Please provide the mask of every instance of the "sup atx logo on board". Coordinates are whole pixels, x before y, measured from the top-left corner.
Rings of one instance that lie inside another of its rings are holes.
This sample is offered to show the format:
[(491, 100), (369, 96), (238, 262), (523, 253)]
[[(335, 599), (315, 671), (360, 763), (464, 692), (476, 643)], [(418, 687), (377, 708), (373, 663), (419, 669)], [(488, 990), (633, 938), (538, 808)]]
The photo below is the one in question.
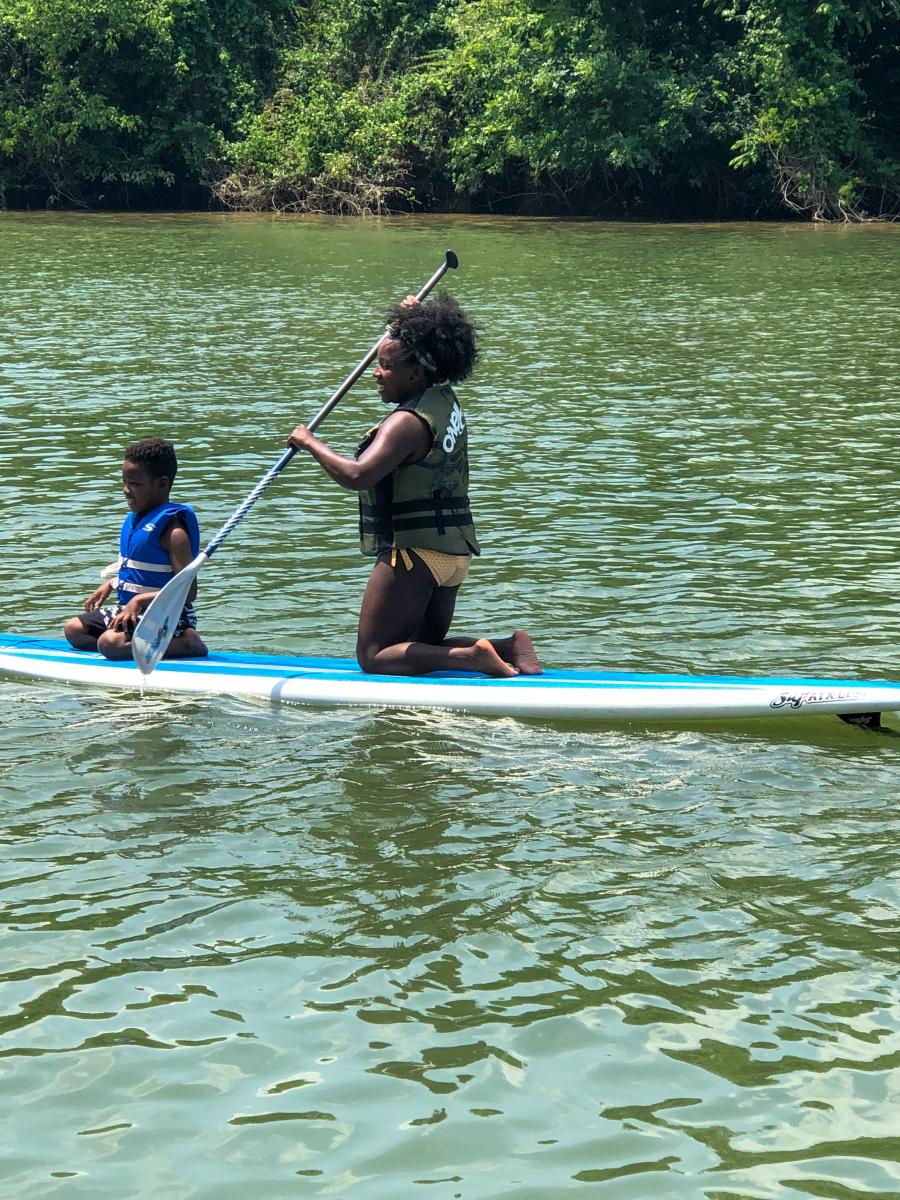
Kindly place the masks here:
[(770, 707), (775, 709), (787, 706), (795, 710), (807, 705), (811, 705), (850, 701), (855, 698), (853, 692), (832, 690), (812, 691), (783, 692), (775, 699), (770, 702)]

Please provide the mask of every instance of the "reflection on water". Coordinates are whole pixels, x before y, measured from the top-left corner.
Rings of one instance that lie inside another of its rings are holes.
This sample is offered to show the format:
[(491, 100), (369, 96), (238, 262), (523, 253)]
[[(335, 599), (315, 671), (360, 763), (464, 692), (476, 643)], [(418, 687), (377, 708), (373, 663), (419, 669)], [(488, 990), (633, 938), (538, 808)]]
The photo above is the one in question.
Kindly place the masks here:
[[(4, 809), (0, 1094), (4, 1100), (3, 1197), (150, 1197), (409, 1196), (535, 1199), (568, 1195), (753, 1197), (898, 1195), (896, 743), (820, 718), (713, 726), (588, 728), (441, 714), (303, 710), (238, 701), (136, 697), (4, 680), (0, 780)], [(6, 320), (1, 335), (3, 629), (54, 633), (109, 560), (119, 518), (118, 455), (132, 437), (167, 431), (182, 451), (179, 484), (211, 535), (277, 455), (291, 423), (312, 413), (368, 345), (393, 294), (417, 287), (451, 244), (463, 263), (452, 285), (483, 326), (484, 362), (464, 391), (479, 463), (476, 501), (485, 553), (460, 601), (460, 627), (494, 632), (527, 622), (553, 664), (897, 676), (892, 387), (897, 375), (896, 230), (658, 228), (477, 221), (364, 223), (205, 218), (20, 218), (0, 221)], [(297, 461), (201, 575), (202, 632), (218, 647), (347, 653), (366, 570), (354, 552), (354, 501)], [(378, 407), (362, 385), (329, 420), (328, 437), (349, 450)]]

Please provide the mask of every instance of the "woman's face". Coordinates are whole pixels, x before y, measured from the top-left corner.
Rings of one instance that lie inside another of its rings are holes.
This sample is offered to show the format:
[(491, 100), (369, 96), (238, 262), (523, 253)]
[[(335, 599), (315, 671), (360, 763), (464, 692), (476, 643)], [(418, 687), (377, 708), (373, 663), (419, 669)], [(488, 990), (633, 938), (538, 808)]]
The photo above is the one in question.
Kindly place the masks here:
[(381, 399), (387, 404), (396, 405), (421, 391), (424, 385), (425, 373), (422, 364), (415, 360), (409, 361), (405, 359), (400, 343), (392, 339), (385, 339), (379, 349), (373, 374)]

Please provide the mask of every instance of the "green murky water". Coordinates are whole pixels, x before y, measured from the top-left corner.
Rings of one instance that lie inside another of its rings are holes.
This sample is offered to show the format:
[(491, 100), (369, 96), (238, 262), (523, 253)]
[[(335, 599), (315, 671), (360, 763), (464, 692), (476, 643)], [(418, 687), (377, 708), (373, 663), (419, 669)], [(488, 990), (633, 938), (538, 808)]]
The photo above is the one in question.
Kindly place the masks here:
[[(220, 699), (124, 698), (76, 688), (3, 680), (0, 684), (0, 788), (3, 818), (0, 1037), (3, 1199), (279, 1200), (296, 1196), (494, 1200), (900, 1196), (898, 743), (820, 717), (713, 725), (580, 728), (439, 714), (307, 710)], [(495, 634), (526, 624), (550, 665), (899, 678), (898, 229), (667, 227), (487, 221), (330, 222), (206, 217), (4, 217), (0, 221), (0, 629), (56, 635), (115, 553), (121, 449), (137, 436), (172, 435), (181, 451), (180, 491), (211, 535), (377, 336), (388, 303), (421, 285), (451, 245), (462, 261), (452, 286), (482, 327), (482, 365), (462, 390), (475, 452), (473, 498), (484, 552), (460, 598), (457, 630)], [(201, 574), (201, 631), (216, 648), (348, 655), (367, 567), (354, 548), (354, 500), (297, 460)], [(321, 430), (347, 451), (379, 413), (375, 391), (361, 383)]]

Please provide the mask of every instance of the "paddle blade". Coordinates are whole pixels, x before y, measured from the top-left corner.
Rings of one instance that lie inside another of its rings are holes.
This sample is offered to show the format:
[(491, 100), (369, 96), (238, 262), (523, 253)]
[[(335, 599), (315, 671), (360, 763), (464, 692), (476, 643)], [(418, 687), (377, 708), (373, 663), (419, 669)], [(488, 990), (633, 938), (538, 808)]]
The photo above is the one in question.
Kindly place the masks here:
[(145, 610), (135, 629), (132, 641), (133, 656), (141, 672), (148, 676), (165, 653), (173, 636), (197, 573), (207, 556), (202, 552), (164, 586)]

